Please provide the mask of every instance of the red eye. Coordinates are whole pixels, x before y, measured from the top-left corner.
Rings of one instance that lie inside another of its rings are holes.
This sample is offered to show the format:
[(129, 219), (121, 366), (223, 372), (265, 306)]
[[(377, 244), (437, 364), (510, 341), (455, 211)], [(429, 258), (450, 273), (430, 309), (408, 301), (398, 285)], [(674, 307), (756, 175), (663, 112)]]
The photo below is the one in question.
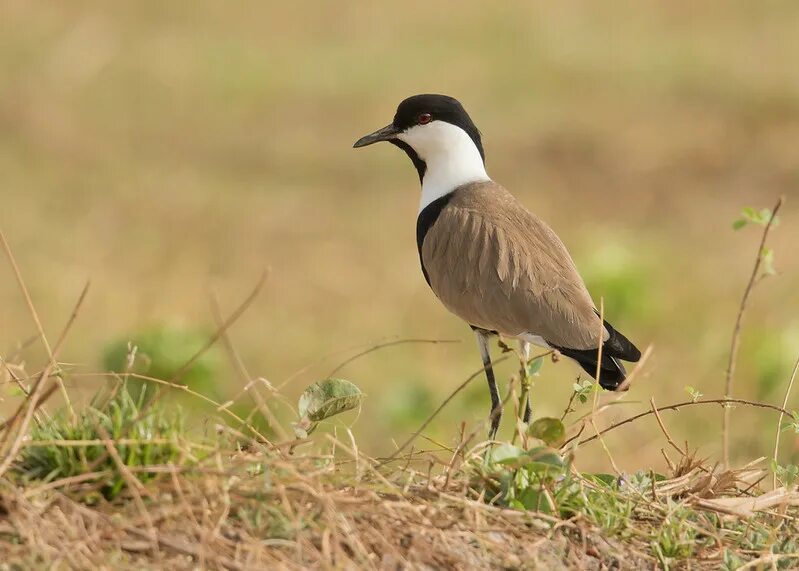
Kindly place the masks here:
[(422, 113), (418, 115), (417, 119), (417, 123), (420, 125), (425, 125), (431, 122), (432, 120), (432, 115), (429, 113)]

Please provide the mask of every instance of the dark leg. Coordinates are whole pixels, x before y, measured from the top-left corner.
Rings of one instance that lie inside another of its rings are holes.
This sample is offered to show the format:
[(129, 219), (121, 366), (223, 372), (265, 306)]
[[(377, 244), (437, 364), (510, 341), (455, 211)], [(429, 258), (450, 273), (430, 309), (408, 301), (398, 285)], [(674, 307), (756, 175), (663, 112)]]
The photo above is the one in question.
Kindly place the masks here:
[(475, 330), (487, 381), (488, 383), (491, 401), (489, 440), (495, 440), (502, 416), (501, 402), (493, 370), (490, 355), (488, 343), (488, 332), (476, 328)]
[(525, 424), (529, 424), (531, 417), (531, 408), (529, 384), (530, 380), (527, 376), (527, 366), (529, 363), (531, 348), (530, 343), (526, 341), (520, 341), (520, 351), (522, 359), (522, 377), (527, 386), (524, 390), (525, 394), (525, 400), (523, 416), (522, 420)]

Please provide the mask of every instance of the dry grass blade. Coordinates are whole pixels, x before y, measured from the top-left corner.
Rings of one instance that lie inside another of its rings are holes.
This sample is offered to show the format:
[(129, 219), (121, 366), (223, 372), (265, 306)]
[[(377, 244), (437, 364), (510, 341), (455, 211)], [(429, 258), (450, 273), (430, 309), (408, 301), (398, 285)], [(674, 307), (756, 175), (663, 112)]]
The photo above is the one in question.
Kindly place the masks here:
[[(442, 403), (422, 424), (413, 434), (388, 457), (382, 459), (381, 464), (384, 464), (394, 459), (413, 442), (432, 421), (452, 400), (457, 394), (461, 391), (472, 381), (480, 375), (484, 373), (487, 368), (487, 366), (474, 372), (451, 393)], [(506, 360), (510, 357), (506, 355), (494, 361), (494, 365)]]
[(779, 506), (799, 506), (799, 492), (790, 491), (782, 487), (755, 497), (725, 497), (709, 499), (699, 499), (694, 503), (701, 508), (739, 517), (751, 517), (755, 512), (767, 510)]
[[(26, 397), (17, 410), (1, 427), (5, 430), (0, 447), (0, 452), (6, 454), (0, 464), (0, 478), (6, 472), (13, 462), (21, 446), (30, 422), (39, 406), (55, 391), (57, 387), (52, 387), (45, 392), (44, 388), (51, 372), (56, 366), (56, 360), (63, 343), (72, 327), (86, 297), (90, 285), (87, 281), (77, 301), (74, 309), (64, 328), (54, 349), (49, 355), (49, 363), (39, 375), (30, 394)], [(22, 419), (16, 434), (11, 441), (10, 447), (6, 448), (7, 443), (12, 437), (13, 429), (18, 418)], [(6, 247), (5, 239), (1, 238)]]
[[(782, 429), (782, 422), (785, 413), (780, 412), (776, 426), (775, 441), (773, 455), (773, 462), (776, 464), (778, 460), (780, 437)], [(782, 405), (783, 410), (787, 407), (788, 402), (797, 373), (799, 369), (799, 358), (797, 358), (785, 393)], [(773, 475), (773, 487), (777, 489), (777, 477), (776, 472)], [(794, 419), (795, 422), (798, 419)]]
[[(269, 273), (267, 268), (262, 274), (251, 292), (226, 320), (222, 324), (202, 347), (189, 359), (179, 369), (170, 380), (166, 381), (138, 375), (141, 379), (183, 390), (214, 404), (220, 409), (240, 420), (238, 416), (207, 397), (189, 389), (183, 385), (175, 384), (189, 368), (209, 349), (219, 340), (226, 330), (234, 324), (256, 299), (268, 277)], [(163, 394), (163, 390), (159, 389), (154, 396), (141, 409), (138, 416), (128, 423), (128, 430), (146, 414), (159, 401)], [(241, 421), (255, 434), (274, 449), (276, 449), (272, 442), (247, 423)], [(101, 457), (97, 462), (103, 461), (106, 457)]]
[(224, 323), (222, 318), (222, 314), (217, 297), (212, 294), (211, 299), (211, 307), (218, 329), (222, 330), (222, 340), (238, 373), (240, 378), (244, 384), (244, 391), (251, 395), (255, 401), (258, 409), (267, 420), (270, 426), (276, 433), (281, 440), (285, 441), (290, 438), (289, 434), (285, 431), (258, 389), (258, 384), (254, 382), (248, 371), (246, 366), (231, 340), (228, 330), (223, 328)]
[(148, 532), (148, 538), (152, 543), (154, 554), (158, 555), (158, 545), (157, 538), (158, 534), (151, 517), (143, 500), (142, 495), (148, 493), (144, 486), (130, 471), (120, 456), (113, 441), (107, 431), (99, 423), (95, 422), (96, 429), (101, 436), (103, 444), (126, 483), (133, 497), (141, 516), (147, 524)]
[[(45, 384), (45, 380), (50, 371), (50, 365), (48, 365), (37, 380), (31, 393), (22, 403), (7, 427), (2, 443), (2, 452), (5, 455), (0, 463), (0, 477), (2, 477), (14, 461), (18, 452), (21, 447), (29, 425), (34, 413), (39, 404), (41, 395)], [(11, 437), (16, 420), (21, 418), (21, 422), (12, 440)], [(10, 446), (6, 446), (10, 440)]]
[(225, 333), (241, 316), (249, 307), (259, 294), (263, 286), (266, 282), (269, 276), (270, 270), (268, 269), (263, 272), (252, 291), (236, 309), (222, 323), (215, 332), (201, 348), (179, 368), (169, 381), (175, 383), (179, 381), (189, 368), (219, 340)]
[(663, 421), (655, 404), (654, 397), (650, 397), (650, 405), (652, 413), (654, 414), (657, 420), (659, 426), (664, 436), (669, 444), (675, 449), (683, 456), (687, 456), (688, 455), (687, 451), (680, 448), (673, 439), (667, 429)]
[[(56, 370), (57, 366), (55, 359), (55, 355), (49, 343), (37, 311), (28, 290), (10, 246), (5, 237), (4, 233), (0, 229), (0, 243), (9, 262), (33, 320), (35, 324), (42, 343), (46, 350), (52, 370)], [(61, 377), (57, 376), (56, 381), (58, 384), (65, 402), (68, 408), (71, 418), (75, 417), (74, 409)], [(79, 306), (88, 286), (88, 283), (82, 295), (78, 305)]]

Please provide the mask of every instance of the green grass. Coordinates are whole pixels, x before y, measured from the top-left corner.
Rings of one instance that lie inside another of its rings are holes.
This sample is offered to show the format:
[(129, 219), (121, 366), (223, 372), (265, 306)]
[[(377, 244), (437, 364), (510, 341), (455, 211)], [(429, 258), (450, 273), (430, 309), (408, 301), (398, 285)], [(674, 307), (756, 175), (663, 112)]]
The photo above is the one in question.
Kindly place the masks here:
[[(184, 453), (187, 438), (182, 411), (174, 407), (167, 410), (158, 405), (144, 409), (149, 388), (141, 385), (136, 396), (131, 395), (127, 386), (120, 384), (112, 394), (101, 394), (73, 420), (63, 409), (54, 418), (46, 417), (34, 425), (16, 467), (18, 473), (28, 485), (34, 485), (33, 481), (48, 482), (94, 472), (102, 473), (95, 483), (106, 499), (114, 499), (126, 486), (126, 477), (121, 471), (117, 460), (110, 456), (104, 441), (114, 446), (124, 466), (134, 470), (134, 477), (145, 483), (155, 475), (138, 469), (146, 469), (154, 465), (184, 464), (190, 461)], [(86, 441), (94, 443), (90, 445), (80, 444)]]

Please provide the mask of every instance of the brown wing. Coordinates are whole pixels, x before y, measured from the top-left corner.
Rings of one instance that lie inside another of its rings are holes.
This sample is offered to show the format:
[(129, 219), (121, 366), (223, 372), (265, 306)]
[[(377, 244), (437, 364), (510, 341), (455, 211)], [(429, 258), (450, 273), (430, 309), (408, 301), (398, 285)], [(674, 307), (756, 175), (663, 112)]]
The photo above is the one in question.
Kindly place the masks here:
[(600, 330), (600, 323), (591, 298), (565, 246), (547, 225), (527, 210), (505, 189), (493, 182), (469, 184), (456, 191), (425, 235), (420, 254), (431, 287), (447, 308), (472, 325), (512, 336), (527, 333), (540, 336), (553, 345), (575, 349), (596, 349)]

